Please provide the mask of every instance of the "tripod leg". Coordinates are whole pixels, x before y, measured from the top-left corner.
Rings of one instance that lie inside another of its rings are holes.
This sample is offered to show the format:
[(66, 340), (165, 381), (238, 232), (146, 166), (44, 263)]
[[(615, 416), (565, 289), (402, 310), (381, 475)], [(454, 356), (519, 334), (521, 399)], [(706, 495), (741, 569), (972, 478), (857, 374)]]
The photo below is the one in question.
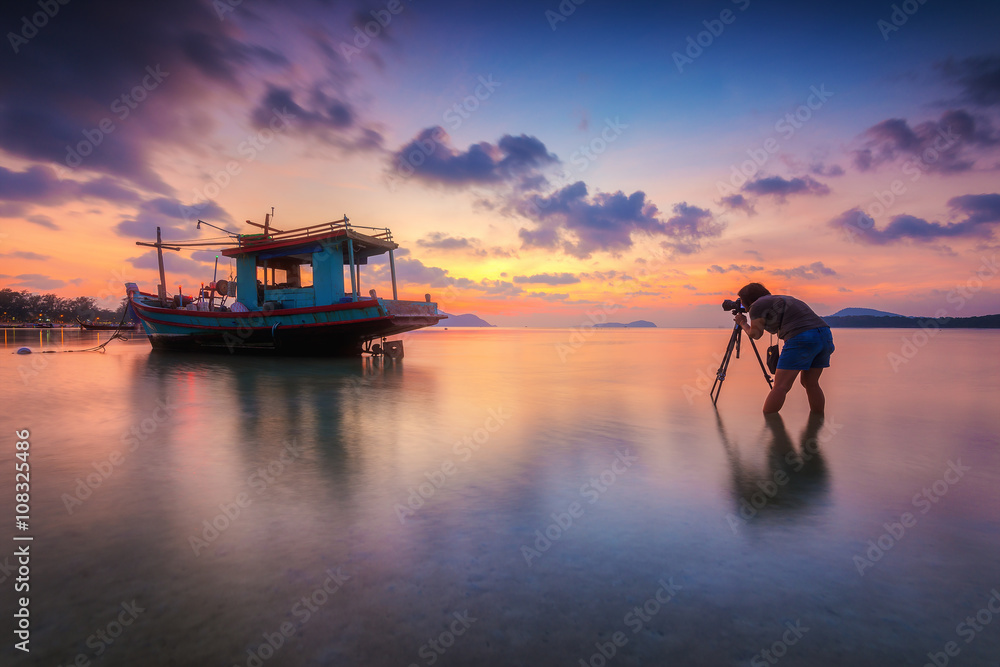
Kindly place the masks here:
[(742, 331), (740, 327), (736, 325), (732, 333), (724, 355), (723, 359), (717, 372), (716, 379), (710, 392), (710, 396), (713, 402), (713, 406), (717, 404), (718, 397), (721, 392), (722, 384), (725, 379), (729, 363), (733, 353), (734, 348), (738, 348), (739, 344), (739, 338)]
[(763, 374), (769, 386), (769, 387), (773, 388), (772, 378), (767, 369), (765, 365), (753, 340), (754, 339), (750, 339), (751, 344)]

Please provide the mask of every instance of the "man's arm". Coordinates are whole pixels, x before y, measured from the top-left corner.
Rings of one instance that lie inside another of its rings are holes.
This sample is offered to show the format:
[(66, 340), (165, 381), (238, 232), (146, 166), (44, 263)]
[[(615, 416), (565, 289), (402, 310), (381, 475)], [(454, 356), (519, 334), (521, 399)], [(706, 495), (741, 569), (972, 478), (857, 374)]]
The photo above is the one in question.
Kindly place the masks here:
[(756, 340), (761, 338), (764, 332), (764, 318), (755, 318), (748, 323), (745, 315), (741, 313), (734, 317), (735, 322), (744, 330), (751, 339)]

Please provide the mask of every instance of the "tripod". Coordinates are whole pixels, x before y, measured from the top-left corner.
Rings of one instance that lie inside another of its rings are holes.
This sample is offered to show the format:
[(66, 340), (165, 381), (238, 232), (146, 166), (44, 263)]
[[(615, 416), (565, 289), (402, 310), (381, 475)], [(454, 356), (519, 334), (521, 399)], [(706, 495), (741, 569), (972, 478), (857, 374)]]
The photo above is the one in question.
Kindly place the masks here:
[[(739, 359), (740, 349), (741, 335), (743, 331), (740, 326), (736, 324), (731, 335), (724, 357), (717, 372), (717, 376), (710, 395), (713, 401), (713, 405), (717, 404), (718, 397), (721, 392), (722, 384), (725, 379), (729, 363), (735, 349), (736, 358)], [(750, 342), (764, 376), (769, 386), (773, 388), (772, 379), (760, 356), (753, 339), (748, 336)], [(734, 315), (739, 311), (733, 310)]]

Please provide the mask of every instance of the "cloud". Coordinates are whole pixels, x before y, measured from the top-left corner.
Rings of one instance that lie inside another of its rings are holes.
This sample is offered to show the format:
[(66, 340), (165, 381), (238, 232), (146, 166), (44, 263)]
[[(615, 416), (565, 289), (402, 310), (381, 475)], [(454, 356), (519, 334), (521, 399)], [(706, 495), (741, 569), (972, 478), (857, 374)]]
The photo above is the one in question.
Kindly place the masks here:
[[(301, 122), (290, 130), (304, 138), (354, 149), (378, 149), (382, 136), (357, 107), (353, 86), (359, 75), (336, 47), (350, 33), (350, 19), (362, 2), (316, 3), (306, 0), (290, 0), (279, 7), (262, 3), (197, 0), (139, 4), (125, 0), (105, 0), (99, 3), (75, 3), (40, 29), (28, 44), (15, 45), (6, 55), (16, 59), (0, 69), (0, 150), (18, 158), (117, 177), (150, 192), (174, 196), (173, 190), (159, 175), (153, 164), (161, 149), (203, 151), (205, 146), (219, 145), (212, 136), (216, 128), (232, 129), (232, 119), (246, 119), (249, 126), (260, 130), (263, 113), (269, 119), (272, 107), (285, 100), (299, 112)], [(37, 1), (4, 2), (2, 25), (18, 26), (22, 16), (38, 11)], [(373, 58), (386, 40), (374, 40), (364, 51)]]
[(875, 228), (875, 220), (857, 208), (850, 209), (828, 222), (831, 227), (845, 229), (850, 236), (871, 244), (883, 245), (907, 240), (923, 242), (929, 242), (947, 238), (984, 238), (992, 236), (992, 227), (1000, 222), (1000, 194), (961, 195), (950, 199), (948, 205), (956, 215), (965, 214), (965, 220), (950, 223), (933, 222), (907, 214), (897, 215), (882, 229)]
[(50, 259), (50, 255), (44, 255), (28, 251), (15, 251), (8, 253), (0, 253), (0, 257), (4, 257), (21, 259), (42, 261)]
[(540, 172), (546, 167), (558, 163), (558, 157), (548, 152), (541, 140), (523, 134), (519, 136), (505, 135), (495, 144), (481, 142), (470, 145), (465, 152), (454, 148), (446, 131), (438, 125), (424, 129), (410, 142), (390, 156), (390, 177), (415, 178), (427, 183), (456, 187), (475, 185), (516, 185), (522, 189), (539, 187), (547, 182)]
[(789, 195), (796, 195), (800, 194), (822, 196), (830, 193), (829, 187), (808, 176), (785, 179), (779, 176), (761, 177), (743, 184), (742, 190), (761, 196), (773, 196), (778, 202), (784, 202)]
[(724, 208), (730, 210), (741, 210), (749, 216), (755, 215), (756, 213), (753, 202), (741, 194), (734, 194), (722, 198), (718, 203)]
[(967, 110), (948, 110), (936, 121), (927, 121), (913, 127), (904, 119), (896, 118), (884, 120), (864, 131), (862, 147), (853, 151), (853, 164), (859, 171), (866, 171), (877, 168), (882, 164), (904, 158), (918, 161), (916, 166), (922, 170), (943, 173), (955, 173), (967, 171), (973, 168), (979, 155), (984, 151), (1000, 144), (1000, 136), (994, 130), (989, 118), (973, 116)]
[(231, 221), (229, 214), (211, 199), (188, 207), (173, 197), (160, 197), (140, 202), (134, 215), (123, 220), (114, 227), (114, 232), (120, 236), (132, 238), (155, 238), (156, 227), (160, 227), (166, 241), (171, 236), (191, 237), (197, 235), (196, 220), (201, 219), (225, 221)]
[(535, 222), (534, 227), (521, 228), (518, 232), (524, 247), (556, 249), (576, 257), (585, 258), (598, 251), (617, 253), (632, 248), (634, 235), (665, 236), (664, 247), (683, 253), (693, 252), (700, 248), (700, 239), (718, 235), (722, 227), (708, 211), (682, 203), (674, 206), (675, 217), (662, 221), (658, 209), (641, 190), (625, 196), (624, 192), (588, 194), (586, 183), (579, 181), (546, 196), (534, 195), (520, 199), (514, 206), (517, 211)]
[[(468, 278), (451, 276), (449, 270), (438, 267), (424, 265), (420, 260), (405, 258), (396, 258), (397, 283), (442, 288), (452, 288), (477, 291), (490, 296), (517, 296), (523, 294), (524, 289), (508, 281), (483, 279), (478, 282)], [(387, 264), (371, 266), (369, 283), (389, 280), (389, 269)]]
[(35, 288), (35, 289), (46, 290), (64, 287), (70, 284), (79, 284), (83, 279), (78, 279), (67, 281), (52, 278), (42, 274), (20, 274), (15, 276), (5, 276), (11, 286)]
[[(210, 263), (194, 260), (171, 251), (164, 251), (163, 255), (166, 278), (169, 284), (184, 284), (175, 277), (178, 274), (193, 278), (198, 282), (208, 282), (211, 277), (212, 267)], [(139, 256), (127, 258), (127, 262), (137, 269), (158, 269), (158, 258), (155, 250), (150, 250)], [(192, 293), (198, 291), (194, 288), (188, 288), (187, 292)]]
[(552, 285), (562, 285), (580, 283), (580, 278), (570, 273), (562, 273), (556, 274), (545, 273), (528, 276), (514, 276), (513, 282), (519, 284), (532, 283)]
[(636, 279), (626, 273), (611, 269), (613, 270), (586, 272), (580, 274), (580, 278), (590, 279), (604, 282), (625, 281), (631, 281)]
[(666, 221), (666, 233), (671, 239), (660, 245), (680, 254), (692, 254), (701, 250), (701, 244), (703, 240), (720, 236), (725, 227), (724, 223), (718, 222), (710, 211), (682, 202), (674, 205), (673, 209), (674, 215)]
[(961, 87), (959, 101), (979, 106), (986, 107), (1000, 104), (1000, 56), (990, 55), (955, 60), (950, 58), (937, 66), (945, 78)]
[(44, 227), (51, 230), (59, 230), (60, 228), (49, 216), (38, 214), (32, 215), (25, 218), (28, 222)]
[(770, 271), (770, 273), (788, 278), (797, 278), (809, 280), (816, 279), (821, 277), (838, 275), (835, 270), (826, 266), (820, 261), (816, 261), (809, 265), (804, 265), (788, 269), (775, 269)]
[[(523, 295), (528, 298), (535, 298), (546, 301), (559, 302), (564, 302), (571, 296), (566, 293), (531, 292)], [(579, 303), (581, 302), (575, 301), (573, 303)]]
[[(26, 168), (24, 171), (13, 171), (0, 165), (0, 200), (12, 205), (6, 213), (14, 214), (3, 217), (19, 217), (25, 214), (28, 204), (55, 206), (75, 199), (86, 198), (102, 199), (115, 203), (133, 203), (139, 198), (135, 192), (124, 187), (115, 179), (103, 177), (89, 181), (81, 181), (59, 178), (55, 170), (47, 166), (37, 165)], [(47, 216), (34, 216), (28, 220), (51, 229), (59, 229)]]
[(716, 264), (710, 266), (706, 272), (723, 274), (731, 272), (734, 272), (742, 274), (748, 274), (761, 271), (763, 270), (763, 266), (742, 264), (741, 265), (731, 264), (726, 268)]
[(308, 97), (309, 110), (295, 100), (295, 95), (290, 88), (271, 86), (267, 89), (258, 105), (250, 113), (251, 125), (258, 130), (278, 130), (306, 136), (349, 151), (379, 150), (384, 142), (384, 138), (378, 130), (364, 123), (351, 103), (327, 93), (318, 84), (304, 96)]
[(445, 251), (463, 251), (470, 252), (478, 256), (487, 256), (489, 253), (485, 250), (478, 247), (479, 240), (462, 237), (453, 237), (441, 232), (431, 232), (425, 237), (417, 240), (417, 245), (422, 247)]
[(994, 223), (1000, 221), (1000, 194), (965, 195), (954, 197), (948, 201), (948, 206), (954, 210), (964, 213), (968, 216), (965, 222), (971, 224)]
[(841, 176), (845, 174), (845, 170), (837, 164), (827, 165), (821, 162), (815, 162), (809, 166), (810, 172), (818, 176), (831, 177)]

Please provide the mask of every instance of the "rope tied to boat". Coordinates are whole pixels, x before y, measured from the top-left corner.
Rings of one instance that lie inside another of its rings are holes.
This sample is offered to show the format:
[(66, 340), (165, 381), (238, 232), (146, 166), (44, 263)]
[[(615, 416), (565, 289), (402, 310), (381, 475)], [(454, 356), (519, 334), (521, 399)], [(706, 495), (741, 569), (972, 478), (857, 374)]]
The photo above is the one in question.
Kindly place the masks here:
[[(123, 312), (122, 318), (118, 325), (107, 340), (99, 345), (89, 348), (74, 350), (67, 350), (63, 349), (55, 350), (40, 350), (39, 353), (44, 354), (67, 352), (88, 352), (95, 351), (105, 353), (105, 347), (114, 340), (119, 339), (125, 341), (129, 340), (123, 331), (122, 328), (128, 315), (128, 306)], [(23, 354), (20, 350), (30, 348), (20, 348), (15, 354)]]

